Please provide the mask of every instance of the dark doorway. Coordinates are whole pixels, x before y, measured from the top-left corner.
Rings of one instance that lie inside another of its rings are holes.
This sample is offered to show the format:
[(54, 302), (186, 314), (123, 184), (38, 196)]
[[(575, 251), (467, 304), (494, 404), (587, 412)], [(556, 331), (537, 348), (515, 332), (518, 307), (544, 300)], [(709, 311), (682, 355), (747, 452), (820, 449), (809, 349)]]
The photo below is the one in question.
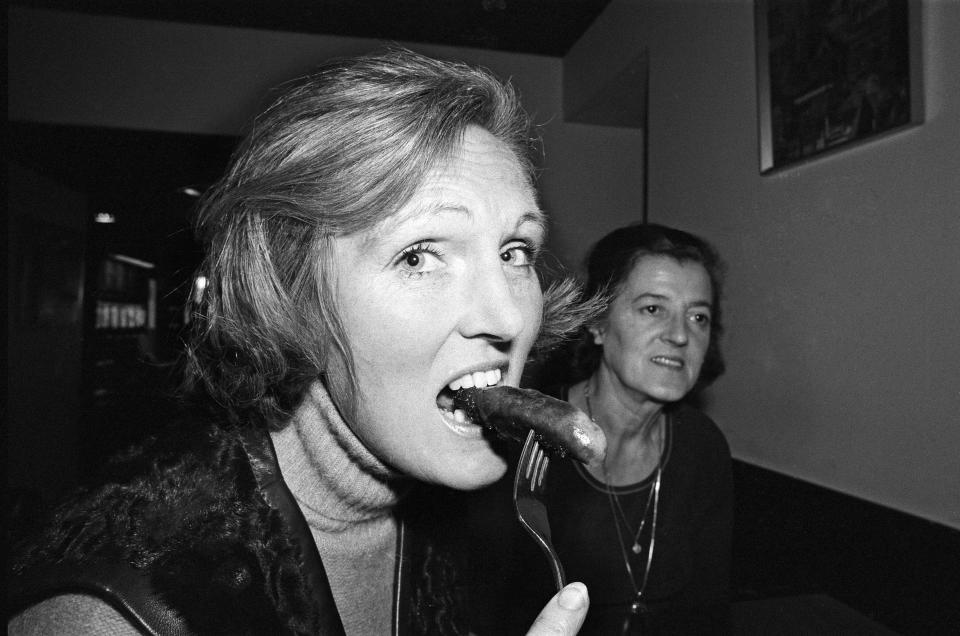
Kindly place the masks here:
[(25, 123), (7, 123), (9, 321), (8, 326), (8, 489), (16, 498), (48, 502), (95, 474), (104, 457), (149, 432), (168, 411), (185, 319), (183, 309), (201, 253), (189, 229), (198, 194), (221, 174), (236, 139), (228, 137)]

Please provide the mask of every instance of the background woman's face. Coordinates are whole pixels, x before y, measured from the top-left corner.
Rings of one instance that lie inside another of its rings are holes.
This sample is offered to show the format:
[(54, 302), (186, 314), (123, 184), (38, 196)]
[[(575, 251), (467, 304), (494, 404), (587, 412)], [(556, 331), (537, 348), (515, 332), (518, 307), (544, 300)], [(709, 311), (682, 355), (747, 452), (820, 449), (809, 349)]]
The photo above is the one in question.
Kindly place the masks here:
[(698, 262), (681, 262), (669, 257), (652, 255), (643, 257), (636, 264), (611, 305), (604, 323), (593, 329), (595, 343), (604, 346), (600, 372), (624, 387), (639, 401), (671, 402), (679, 400), (689, 392), (697, 381), (710, 340), (712, 286), (706, 269)]
[(467, 490), (494, 482), (505, 472), (506, 462), (492, 450), (479, 425), (457, 421), (443, 397), (449, 384), (470, 374), (473, 381), (517, 385), (528, 353), (539, 331), (543, 299), (532, 259), (544, 240), (544, 220), (521, 166), (508, 148), (485, 130), (471, 126), (454, 158), (432, 171), (411, 200), (398, 213), (370, 230), (336, 239), (336, 300), (355, 363), (360, 394), (358, 422), (351, 423), (356, 434), (379, 458), (400, 471), (425, 481)]

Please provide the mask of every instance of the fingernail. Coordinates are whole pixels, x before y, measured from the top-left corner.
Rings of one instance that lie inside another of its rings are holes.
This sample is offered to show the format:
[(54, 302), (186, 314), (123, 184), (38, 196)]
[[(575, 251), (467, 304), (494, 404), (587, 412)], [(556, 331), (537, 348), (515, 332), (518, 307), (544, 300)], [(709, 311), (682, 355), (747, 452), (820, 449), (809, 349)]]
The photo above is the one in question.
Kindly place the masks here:
[(577, 610), (585, 606), (587, 600), (585, 587), (579, 583), (572, 583), (561, 590), (558, 599), (558, 603), (562, 608), (570, 610)]

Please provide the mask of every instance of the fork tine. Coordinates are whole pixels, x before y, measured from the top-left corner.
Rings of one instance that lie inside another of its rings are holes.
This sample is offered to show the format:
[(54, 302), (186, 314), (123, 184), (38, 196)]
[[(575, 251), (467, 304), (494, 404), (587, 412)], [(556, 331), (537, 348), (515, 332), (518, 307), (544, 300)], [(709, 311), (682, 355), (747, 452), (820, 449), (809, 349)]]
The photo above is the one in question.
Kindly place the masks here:
[(537, 442), (534, 442), (533, 467), (533, 477), (531, 480), (531, 492), (535, 492), (542, 487), (544, 478), (549, 464), (549, 459)]
[(524, 450), (523, 465), (524, 463), (524, 478), (532, 482), (532, 475), (534, 471), (534, 467), (536, 462), (538, 446), (534, 440), (533, 444), (526, 444)]

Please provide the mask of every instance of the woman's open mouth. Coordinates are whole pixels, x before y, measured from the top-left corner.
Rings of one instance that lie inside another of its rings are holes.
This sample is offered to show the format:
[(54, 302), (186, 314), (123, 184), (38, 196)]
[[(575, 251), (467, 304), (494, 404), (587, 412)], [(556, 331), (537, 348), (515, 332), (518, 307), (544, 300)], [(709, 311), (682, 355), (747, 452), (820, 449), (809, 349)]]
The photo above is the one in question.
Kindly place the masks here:
[(464, 410), (455, 407), (454, 395), (460, 388), (484, 388), (498, 385), (503, 377), (500, 368), (484, 371), (479, 371), (463, 375), (451, 382), (437, 395), (436, 402), (446, 424), (459, 434), (474, 437), (482, 434), (482, 428), (470, 418)]

